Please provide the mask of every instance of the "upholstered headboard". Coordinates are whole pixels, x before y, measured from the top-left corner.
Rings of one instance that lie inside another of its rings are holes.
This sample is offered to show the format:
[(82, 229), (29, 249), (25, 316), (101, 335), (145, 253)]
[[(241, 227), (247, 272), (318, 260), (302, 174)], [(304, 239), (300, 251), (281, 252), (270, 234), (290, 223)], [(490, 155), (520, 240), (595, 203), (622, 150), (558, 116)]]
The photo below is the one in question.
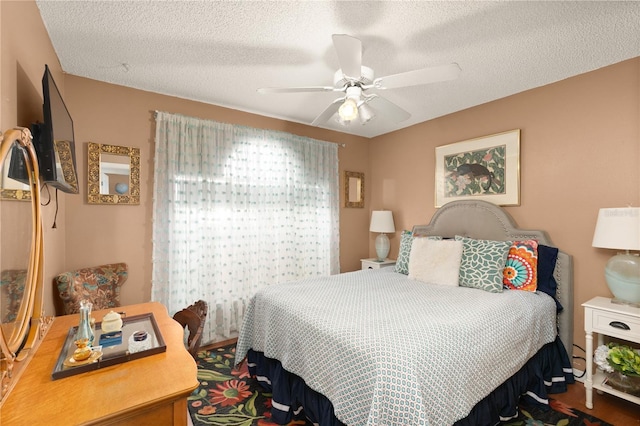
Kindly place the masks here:
[[(549, 246), (554, 246), (550, 238), (546, 232), (541, 230), (529, 230), (519, 229), (511, 216), (503, 209), (493, 204), (483, 201), (469, 201), (463, 200), (448, 203), (436, 211), (428, 225), (416, 225), (413, 229), (415, 235), (437, 235), (447, 238), (459, 235), (477, 239), (497, 240), (499, 241), (512, 240), (536, 239), (539, 243)], [(564, 308), (558, 316), (559, 334), (570, 358), (573, 352), (573, 272), (571, 256), (559, 250), (554, 275), (558, 285), (556, 297)]]

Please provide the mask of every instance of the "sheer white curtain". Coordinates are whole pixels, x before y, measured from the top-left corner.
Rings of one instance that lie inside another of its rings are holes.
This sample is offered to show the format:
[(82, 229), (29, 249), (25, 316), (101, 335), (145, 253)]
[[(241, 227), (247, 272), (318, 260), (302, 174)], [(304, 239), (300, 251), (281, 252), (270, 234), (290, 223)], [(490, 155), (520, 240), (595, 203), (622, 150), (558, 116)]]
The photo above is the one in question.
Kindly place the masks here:
[(209, 310), (203, 338), (204, 343), (233, 336), (241, 324), (244, 308), (250, 297), (260, 288), (275, 283), (309, 276), (339, 273), (339, 197), (337, 145), (280, 132), (238, 126), (161, 112), (157, 112), (156, 123), (153, 222), (153, 256), (152, 299), (164, 303), (171, 314), (201, 299), (207, 301)]

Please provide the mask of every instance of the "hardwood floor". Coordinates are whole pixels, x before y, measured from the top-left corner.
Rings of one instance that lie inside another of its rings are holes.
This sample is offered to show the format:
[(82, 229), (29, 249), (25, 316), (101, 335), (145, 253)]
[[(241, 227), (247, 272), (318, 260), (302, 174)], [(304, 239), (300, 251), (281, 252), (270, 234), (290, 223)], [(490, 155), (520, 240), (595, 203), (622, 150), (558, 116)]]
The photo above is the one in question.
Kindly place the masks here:
[(200, 348), (200, 350), (207, 349), (209, 349), (208, 350), (226, 346), (237, 342), (237, 338), (234, 338), (222, 341), (221, 341), (207, 345), (204, 346)]
[[(565, 393), (551, 395), (551, 397), (581, 411), (599, 418), (615, 426), (640, 426), (640, 406), (634, 404), (628, 401), (606, 394), (599, 394), (593, 391), (593, 402), (594, 408), (591, 410), (585, 407), (586, 397), (584, 386), (582, 382), (578, 382), (569, 386), (569, 390)], [(233, 339), (207, 346), (207, 349), (221, 347), (235, 342), (237, 339)]]
[(593, 404), (594, 408), (590, 410), (585, 406), (586, 398), (585, 389), (583, 383), (577, 382), (569, 387), (568, 393), (550, 395), (551, 397), (579, 410), (599, 418), (615, 426), (640, 426), (640, 406), (608, 394), (599, 394), (593, 391)]

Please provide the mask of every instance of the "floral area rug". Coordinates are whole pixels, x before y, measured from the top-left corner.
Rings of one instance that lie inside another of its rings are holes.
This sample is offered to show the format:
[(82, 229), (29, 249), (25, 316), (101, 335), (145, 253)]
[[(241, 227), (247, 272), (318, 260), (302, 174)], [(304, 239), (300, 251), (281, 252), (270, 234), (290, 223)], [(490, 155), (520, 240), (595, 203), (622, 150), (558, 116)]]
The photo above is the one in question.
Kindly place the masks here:
[[(188, 399), (189, 410), (194, 426), (216, 425), (221, 426), (273, 426), (277, 424), (270, 421), (271, 394), (265, 391), (249, 374), (245, 362), (237, 370), (233, 366), (235, 355), (235, 343), (224, 347), (199, 352), (197, 361), (199, 386)], [(499, 424), (503, 426), (614, 426), (556, 400), (551, 400), (551, 409), (543, 410), (537, 407), (520, 406), (518, 418)], [(302, 413), (299, 418), (293, 420), (287, 426), (311, 426)]]
[(519, 408), (519, 415), (516, 419), (500, 423), (500, 426), (613, 426), (611, 424), (589, 415), (554, 399), (550, 399), (550, 405), (551, 409), (543, 410), (538, 407), (528, 407), (521, 405)]

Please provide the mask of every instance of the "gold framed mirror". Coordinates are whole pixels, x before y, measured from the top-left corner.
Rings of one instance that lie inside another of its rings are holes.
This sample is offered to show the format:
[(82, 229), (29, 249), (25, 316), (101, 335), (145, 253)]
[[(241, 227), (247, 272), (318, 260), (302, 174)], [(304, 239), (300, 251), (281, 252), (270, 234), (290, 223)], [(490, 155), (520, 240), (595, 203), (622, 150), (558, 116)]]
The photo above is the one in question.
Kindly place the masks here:
[(0, 183), (0, 199), (23, 201), (31, 201), (31, 193), (25, 167), (25, 162), (18, 143), (14, 141), (14, 143), (10, 148), (2, 164), (2, 173)]
[(345, 198), (345, 207), (350, 208), (364, 208), (364, 173), (345, 171), (345, 175), (344, 182), (345, 190), (344, 194)]
[(88, 169), (87, 198), (89, 204), (140, 204), (140, 149), (138, 148), (106, 144), (88, 142)]
[[(0, 164), (2, 175), (26, 185), (30, 194), (31, 203), (15, 203), (4, 198), (0, 198), (0, 404), (9, 393), (22, 370), (31, 358), (35, 349), (46, 332), (50, 320), (43, 317), (42, 253), (43, 247), (40, 203), (38, 162), (33, 145), (30, 130), (22, 128), (16, 128), (4, 132), (0, 146)], [(6, 166), (11, 169), (5, 172)]]

